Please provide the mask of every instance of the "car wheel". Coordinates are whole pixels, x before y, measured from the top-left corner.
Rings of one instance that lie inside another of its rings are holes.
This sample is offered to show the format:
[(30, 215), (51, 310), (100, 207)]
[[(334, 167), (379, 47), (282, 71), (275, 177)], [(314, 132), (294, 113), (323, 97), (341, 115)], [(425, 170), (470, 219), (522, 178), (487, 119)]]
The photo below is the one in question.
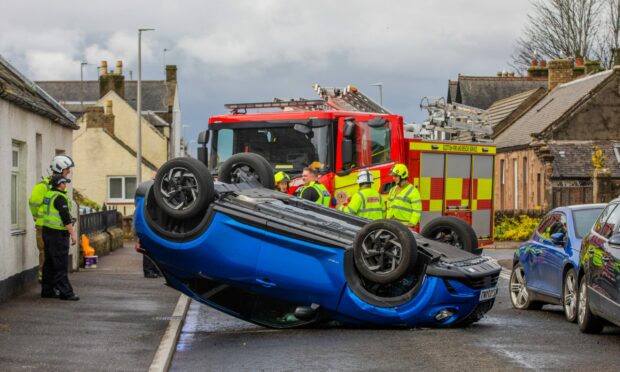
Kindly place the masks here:
[(476, 234), (472, 227), (466, 222), (460, 218), (449, 216), (443, 216), (435, 219), (425, 225), (420, 234), (426, 238), (452, 245), (458, 248), (478, 255), (482, 253), (482, 249), (478, 249), (478, 242)]
[(586, 278), (583, 276), (580, 281), (578, 294), (579, 298), (578, 305), (578, 311), (577, 322), (580, 330), (585, 333), (600, 333), (604, 327), (604, 321), (600, 318), (592, 313), (590, 309), (589, 298), (587, 292)]
[(521, 264), (517, 263), (513, 268), (510, 278), (510, 297), (513, 307), (520, 310), (537, 310), (542, 307), (542, 303), (538, 302), (532, 300), (532, 297), (527, 289), (525, 274)]
[(161, 166), (156, 175), (153, 190), (156, 203), (167, 215), (174, 218), (183, 219), (192, 217), (204, 210), (214, 197), (214, 188), (213, 179), (209, 170), (203, 163), (195, 159), (187, 157), (180, 157), (168, 161)]
[(226, 183), (239, 183), (257, 181), (264, 187), (273, 190), (275, 187), (273, 169), (267, 161), (260, 155), (252, 153), (239, 153), (232, 156), (223, 163), (219, 171), (219, 180)]
[(366, 224), (357, 234), (354, 240), (354, 259), (356, 268), (365, 279), (378, 284), (387, 284), (402, 278), (413, 265), (417, 258), (417, 247), (415, 239), (411, 231), (405, 226), (399, 222), (387, 220), (377, 220)]
[(577, 278), (575, 270), (572, 268), (566, 272), (563, 283), (563, 303), (564, 313), (567, 320), (572, 323), (576, 322), (577, 318), (578, 306), (578, 295), (577, 297), (578, 289)]

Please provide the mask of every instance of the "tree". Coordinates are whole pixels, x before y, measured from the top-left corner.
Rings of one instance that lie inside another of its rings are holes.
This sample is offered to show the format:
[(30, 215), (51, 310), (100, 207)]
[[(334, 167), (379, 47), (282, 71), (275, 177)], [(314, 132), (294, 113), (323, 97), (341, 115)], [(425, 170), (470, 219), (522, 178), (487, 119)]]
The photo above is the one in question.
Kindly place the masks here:
[(602, 22), (603, 28), (597, 40), (595, 54), (594, 52), (595, 58), (601, 61), (602, 65), (608, 68), (611, 68), (613, 63), (613, 58), (612, 49), (619, 48), (620, 46), (620, 0), (604, 0), (602, 7)]
[(618, 2), (618, 0), (531, 0), (535, 12), (528, 15), (528, 23), (524, 31), (524, 35), (517, 40), (517, 48), (512, 57), (512, 66), (520, 72), (529, 66), (531, 60), (543, 58), (548, 59), (576, 57), (589, 58), (593, 55), (593, 46), (598, 37), (599, 23), (603, 1), (611, 1)]

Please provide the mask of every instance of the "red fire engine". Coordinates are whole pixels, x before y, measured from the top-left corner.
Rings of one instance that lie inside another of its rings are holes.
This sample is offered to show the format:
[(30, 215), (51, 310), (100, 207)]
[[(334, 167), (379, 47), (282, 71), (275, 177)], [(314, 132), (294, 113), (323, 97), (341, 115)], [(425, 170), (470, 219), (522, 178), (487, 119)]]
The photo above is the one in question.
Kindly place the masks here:
[[(356, 182), (358, 170), (369, 169), (374, 177), (374, 187), (385, 195), (394, 184), (389, 171), (395, 163), (405, 163), (409, 169), (410, 182), (420, 189), (423, 207), (420, 228), (438, 216), (457, 216), (468, 222), (476, 232), (481, 246), (491, 243), (493, 234), (493, 170), (495, 147), (489, 144), (423, 140), (419, 138), (406, 138), (402, 116), (391, 114), (367, 98), (363, 104), (375, 112), (347, 111), (340, 110), (343, 105), (329, 99), (325, 100), (298, 100), (226, 105), (232, 114), (210, 117), (208, 129), (199, 135), (198, 157), (216, 174), (220, 165), (233, 154), (247, 152), (259, 153), (277, 170), (285, 171), (292, 177), (291, 192), (302, 184), (299, 177), (304, 167), (311, 165), (320, 170), (320, 181), (339, 202), (346, 202), (358, 189)], [(279, 112), (245, 113), (247, 109), (280, 108)], [(356, 100), (364, 95), (353, 92)]]

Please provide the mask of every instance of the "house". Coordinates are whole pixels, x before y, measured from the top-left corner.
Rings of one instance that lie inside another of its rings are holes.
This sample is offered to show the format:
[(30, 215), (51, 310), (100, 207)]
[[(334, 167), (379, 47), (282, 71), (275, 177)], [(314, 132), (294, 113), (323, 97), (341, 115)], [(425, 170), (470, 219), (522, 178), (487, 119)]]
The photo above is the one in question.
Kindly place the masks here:
[(547, 65), (549, 91), (537, 99), (535, 103), (527, 103), (529, 108), (498, 125), (493, 137), (497, 148), (495, 172), (495, 210), (518, 209), (541, 209), (546, 210), (562, 205), (592, 202), (592, 183), (593, 167), (591, 158), (595, 147), (600, 148), (605, 156), (605, 167), (610, 170), (612, 178), (620, 179), (620, 87), (620, 65), (611, 70), (595, 73), (596, 69), (589, 74), (575, 74), (575, 67), (572, 60), (554, 60)]
[[(75, 188), (88, 198), (101, 205), (114, 206), (125, 215), (133, 214), (133, 199), (136, 187), (137, 158), (138, 140), (136, 102), (137, 81), (126, 81), (122, 71), (122, 62), (118, 60), (115, 71), (107, 71), (107, 62), (103, 60), (100, 70), (100, 77), (98, 81), (70, 82), (40, 82), (61, 104), (79, 116), (77, 122), (80, 127), (73, 135), (74, 159), (76, 166), (73, 179)], [(184, 151), (180, 135), (180, 113), (176, 71), (176, 66), (168, 65), (166, 69), (166, 81), (142, 81), (142, 111), (140, 121), (142, 142), (141, 151), (142, 165), (142, 180), (151, 179), (166, 160), (176, 156), (183, 156)]]
[[(36, 245), (35, 227), (28, 206), (29, 192), (42, 177), (47, 175), (48, 166), (53, 157), (60, 154), (73, 155), (72, 140), (73, 133), (78, 127), (75, 123), (75, 117), (39, 87), (27, 78), (0, 55), (0, 124), (3, 134), (0, 138), (0, 186), (0, 218), (3, 222), (0, 226), (0, 302), (19, 292), (27, 285), (35, 281), (37, 276), (38, 256)], [(70, 251), (74, 268), (77, 263), (76, 247), (72, 247)]]

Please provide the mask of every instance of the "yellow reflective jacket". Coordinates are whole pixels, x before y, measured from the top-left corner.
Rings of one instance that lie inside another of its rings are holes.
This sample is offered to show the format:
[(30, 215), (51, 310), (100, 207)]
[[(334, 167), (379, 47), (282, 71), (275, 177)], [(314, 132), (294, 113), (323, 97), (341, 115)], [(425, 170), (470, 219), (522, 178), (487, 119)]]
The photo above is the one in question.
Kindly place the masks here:
[(67, 197), (66, 193), (55, 190), (49, 190), (46, 194), (41, 205), (38, 212), (43, 218), (43, 227), (46, 227), (57, 230), (67, 230), (66, 226), (63, 222), (61, 218), (60, 213), (54, 206), (54, 201), (58, 196), (65, 198), (69, 210), (71, 210), (71, 200)]
[(338, 209), (347, 213), (372, 220), (376, 220), (385, 218), (385, 207), (381, 195), (376, 191), (371, 188), (366, 188), (361, 190), (352, 196), (348, 206), (340, 206)]
[(331, 195), (324, 185), (320, 183), (312, 181), (308, 186), (303, 186), (300, 190), (298, 196), (302, 197), (304, 190), (308, 188), (314, 188), (320, 197), (314, 202), (330, 207), (331, 201)]
[(50, 184), (50, 178), (46, 177), (36, 184), (32, 190), (31, 195), (29, 199), (29, 208), (35, 222), (36, 226), (43, 226), (43, 216), (39, 214), (39, 209), (47, 192), (51, 189)]
[(397, 193), (397, 186), (392, 187), (389, 193), (387, 203), (387, 218), (397, 220), (403, 223), (413, 225), (413, 226), (417, 225), (420, 219), (422, 210), (421, 196), (417, 188), (410, 184), (409, 184)]

